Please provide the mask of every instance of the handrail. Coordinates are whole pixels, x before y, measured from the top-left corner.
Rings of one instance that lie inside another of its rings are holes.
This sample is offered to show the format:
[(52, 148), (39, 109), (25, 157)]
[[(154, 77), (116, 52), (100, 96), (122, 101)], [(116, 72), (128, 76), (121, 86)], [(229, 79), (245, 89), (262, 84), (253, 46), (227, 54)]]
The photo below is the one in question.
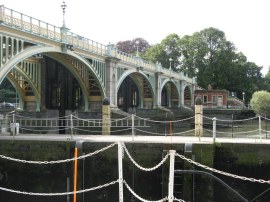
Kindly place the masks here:
[(194, 78), (191, 78), (184, 75), (183, 72), (175, 72), (162, 67), (160, 64), (155, 64), (149, 61), (144, 60), (131, 54), (126, 53), (119, 50), (112, 44), (106, 45), (102, 44), (69, 31), (69, 29), (65, 27), (59, 27), (37, 19), (5, 7), (4, 5), (0, 5), (0, 22), (15, 29), (19, 29), (23, 31), (27, 32), (59, 42), (65, 43), (73, 46), (73, 47), (91, 52), (104, 56), (108, 56), (115, 57), (119, 59), (125, 63), (131, 64), (149, 71), (154, 72), (159, 72), (165, 75), (170, 77), (170, 74), (174, 79), (184, 80), (190, 83), (194, 83), (196, 82)]

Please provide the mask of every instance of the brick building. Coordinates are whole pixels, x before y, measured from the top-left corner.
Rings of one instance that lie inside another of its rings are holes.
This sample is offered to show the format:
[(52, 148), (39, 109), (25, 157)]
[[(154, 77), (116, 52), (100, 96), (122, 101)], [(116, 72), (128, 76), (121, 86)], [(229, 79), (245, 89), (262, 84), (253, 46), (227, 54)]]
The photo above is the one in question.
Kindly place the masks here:
[(207, 90), (199, 88), (196, 89), (194, 95), (194, 100), (196, 100), (196, 98), (201, 98), (202, 102), (202, 105), (207, 109), (226, 108), (227, 108), (229, 93), (227, 90), (214, 90), (211, 85), (208, 85), (208, 89)]
[(205, 109), (218, 109), (237, 108), (242, 108), (243, 104), (242, 100), (240, 100), (236, 97), (234, 95), (230, 95), (229, 91), (225, 90), (214, 89), (213, 90), (211, 85), (208, 85), (208, 89), (206, 90), (199, 87), (196, 88), (194, 95), (194, 100), (195, 102), (197, 98), (201, 98), (202, 104)]

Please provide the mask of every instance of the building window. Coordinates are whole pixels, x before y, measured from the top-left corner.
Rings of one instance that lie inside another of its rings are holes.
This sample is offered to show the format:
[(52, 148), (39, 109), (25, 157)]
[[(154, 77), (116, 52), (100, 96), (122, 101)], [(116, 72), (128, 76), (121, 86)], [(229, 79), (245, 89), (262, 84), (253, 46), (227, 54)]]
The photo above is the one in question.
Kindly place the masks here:
[(216, 95), (213, 95), (212, 98), (212, 102), (215, 103), (216, 103)]
[(207, 103), (207, 95), (204, 95), (203, 98), (203, 103)]

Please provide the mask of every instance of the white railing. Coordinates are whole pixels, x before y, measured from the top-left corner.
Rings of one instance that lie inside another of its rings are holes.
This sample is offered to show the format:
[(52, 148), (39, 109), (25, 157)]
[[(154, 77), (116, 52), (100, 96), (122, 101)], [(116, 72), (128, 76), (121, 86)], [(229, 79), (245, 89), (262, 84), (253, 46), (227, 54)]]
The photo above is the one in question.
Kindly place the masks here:
[[(2, 115), (0, 118), (0, 127), (3, 134), (19, 135), (21, 133), (30, 134), (28, 133), (39, 134), (56, 134), (61, 133), (70, 134), (73, 140), (73, 135), (82, 134), (91, 134), (93, 135), (104, 134), (105, 127), (109, 128), (109, 132), (108, 135), (122, 135), (120, 134), (130, 135), (134, 138), (136, 135), (153, 136), (168, 136), (191, 137), (196, 135), (196, 129), (194, 121), (195, 116), (179, 120), (167, 120), (159, 121), (148, 118), (144, 118), (133, 115), (120, 119), (111, 119), (107, 120), (97, 119), (83, 119), (72, 115), (64, 117), (50, 118), (32, 118), (19, 116), (14, 114)], [(202, 119), (201, 127), (202, 133), (198, 136), (203, 137), (213, 137), (213, 141), (215, 142), (217, 138), (229, 138), (233, 139), (237, 138), (252, 139), (256, 140), (257, 139), (269, 139), (270, 118), (259, 116), (244, 119), (240, 119), (231, 115), (231, 119), (222, 119), (200, 115)]]
[(73, 33), (69, 31), (66, 27), (58, 27), (37, 19), (13, 10), (5, 7), (2, 5), (0, 8), (0, 21), (9, 26), (27, 32), (56, 41), (68, 44), (73, 46), (76, 48), (84, 50), (105, 56), (111, 56), (116, 57), (125, 63), (131, 64), (144, 69), (148, 71), (155, 72), (161, 72), (168, 77), (173, 76), (173, 78), (180, 80), (184, 80), (190, 83), (195, 83), (194, 78), (190, 78), (186, 76), (181, 72), (174, 72), (162, 67), (161, 66), (134, 56), (135, 55), (128, 54), (118, 50), (112, 45), (107, 46), (92, 40)]

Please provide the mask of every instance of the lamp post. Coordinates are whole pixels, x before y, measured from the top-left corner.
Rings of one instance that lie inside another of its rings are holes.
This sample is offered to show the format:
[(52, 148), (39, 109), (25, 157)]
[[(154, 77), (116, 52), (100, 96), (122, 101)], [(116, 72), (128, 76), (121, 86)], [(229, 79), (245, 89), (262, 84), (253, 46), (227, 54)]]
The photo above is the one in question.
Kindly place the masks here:
[(242, 93), (243, 99), (242, 97), (243, 101), (243, 107), (242, 105), (243, 109), (245, 105), (245, 92)]
[(136, 57), (139, 58), (139, 49), (138, 51), (139, 47), (139, 41), (138, 40), (135, 42), (137, 51), (136, 53)]
[(169, 69), (171, 70), (172, 69), (171, 66), (172, 58), (169, 58), (170, 65)]
[(169, 65), (170, 75), (170, 79), (172, 79), (172, 69), (171, 65), (172, 61), (172, 58), (169, 58), (170, 66)]
[(67, 6), (65, 3), (65, 1), (63, 1), (61, 6), (63, 13), (63, 27), (65, 27), (65, 10)]

